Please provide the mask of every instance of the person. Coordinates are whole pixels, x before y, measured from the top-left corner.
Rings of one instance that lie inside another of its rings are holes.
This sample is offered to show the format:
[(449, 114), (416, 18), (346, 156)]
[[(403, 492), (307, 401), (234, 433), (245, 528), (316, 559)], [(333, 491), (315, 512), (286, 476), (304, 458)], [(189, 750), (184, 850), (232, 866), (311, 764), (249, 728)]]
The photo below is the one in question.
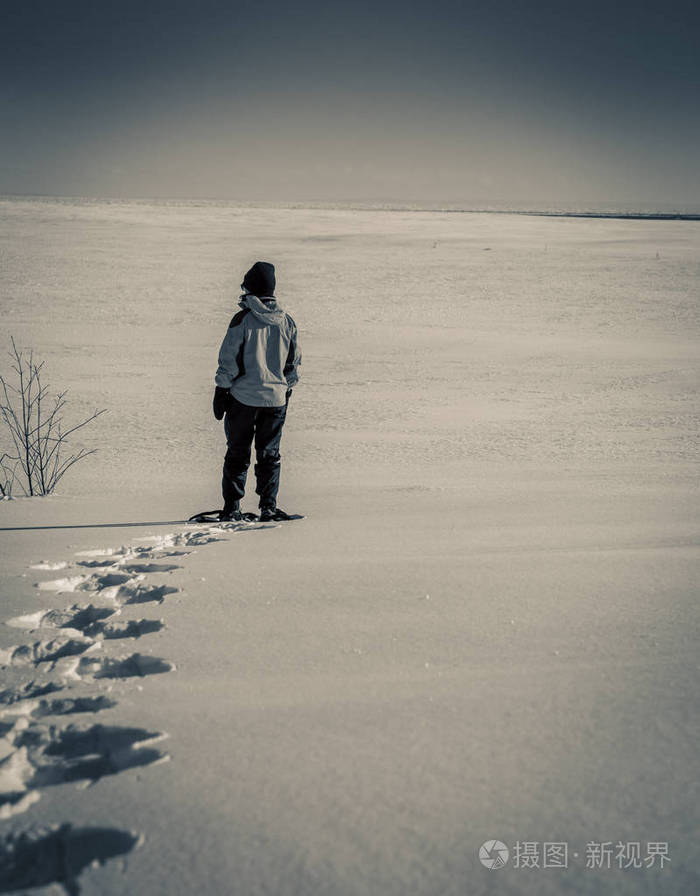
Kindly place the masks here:
[(219, 352), (213, 408), (217, 420), (224, 419), (227, 448), (223, 466), (222, 488), (224, 503), (220, 516), (221, 520), (240, 520), (244, 517), (239, 505), (243, 497), (253, 441), (256, 455), (255, 474), (261, 521), (290, 519), (289, 515), (276, 506), (280, 480), (280, 441), (292, 390), (298, 381), (301, 358), (297, 328), (293, 319), (279, 305), (274, 295), (276, 284), (274, 264), (258, 260), (245, 274), (239, 303), (240, 309), (232, 319)]

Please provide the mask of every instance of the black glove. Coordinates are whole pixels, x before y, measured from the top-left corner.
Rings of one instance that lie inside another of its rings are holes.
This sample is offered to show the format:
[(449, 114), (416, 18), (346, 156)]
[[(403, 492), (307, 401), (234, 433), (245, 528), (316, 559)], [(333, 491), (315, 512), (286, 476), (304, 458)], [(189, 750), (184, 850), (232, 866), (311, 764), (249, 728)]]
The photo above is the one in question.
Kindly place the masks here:
[(290, 399), (292, 395), (292, 390), (293, 389), (289, 388), (286, 393), (286, 403), (288, 404)]
[(213, 410), (215, 418), (218, 420), (222, 419), (228, 407), (230, 396), (229, 390), (222, 387), (216, 386), (213, 401)]

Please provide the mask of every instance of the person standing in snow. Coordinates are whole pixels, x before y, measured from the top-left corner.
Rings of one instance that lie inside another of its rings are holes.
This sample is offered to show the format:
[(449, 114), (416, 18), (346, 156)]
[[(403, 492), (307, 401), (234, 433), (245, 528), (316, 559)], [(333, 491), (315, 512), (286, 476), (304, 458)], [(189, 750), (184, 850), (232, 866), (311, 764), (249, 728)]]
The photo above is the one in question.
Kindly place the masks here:
[(224, 505), (220, 515), (221, 520), (242, 520), (240, 502), (243, 497), (253, 440), (256, 454), (255, 474), (261, 521), (290, 519), (289, 515), (276, 506), (280, 477), (280, 440), (292, 389), (299, 379), (298, 369), (301, 359), (296, 323), (279, 305), (274, 295), (276, 283), (274, 265), (258, 260), (245, 275), (239, 304), (241, 309), (232, 319), (219, 353), (213, 408), (217, 421), (223, 418), (228, 450), (224, 460), (222, 486)]

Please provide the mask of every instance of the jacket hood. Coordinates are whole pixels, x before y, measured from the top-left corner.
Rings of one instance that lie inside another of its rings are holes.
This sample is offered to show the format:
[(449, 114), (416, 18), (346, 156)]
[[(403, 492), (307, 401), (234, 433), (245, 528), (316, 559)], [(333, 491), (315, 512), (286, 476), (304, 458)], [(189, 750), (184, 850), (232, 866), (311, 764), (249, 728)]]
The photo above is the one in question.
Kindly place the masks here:
[(285, 313), (278, 304), (274, 297), (267, 297), (261, 299), (250, 293), (246, 293), (241, 296), (239, 303), (241, 307), (250, 310), (253, 315), (262, 323), (268, 325), (281, 326), (285, 319)]

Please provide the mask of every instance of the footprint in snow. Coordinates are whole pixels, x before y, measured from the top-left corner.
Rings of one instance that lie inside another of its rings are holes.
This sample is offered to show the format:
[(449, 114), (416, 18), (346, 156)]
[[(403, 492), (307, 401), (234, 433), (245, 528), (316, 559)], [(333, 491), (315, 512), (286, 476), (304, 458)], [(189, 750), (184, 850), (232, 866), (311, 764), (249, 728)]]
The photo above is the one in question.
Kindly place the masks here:
[(6, 622), (6, 625), (17, 628), (29, 630), (36, 630), (42, 628), (69, 628), (83, 631), (91, 625), (114, 615), (117, 611), (111, 608), (96, 607), (91, 604), (82, 606), (76, 604), (63, 610), (42, 610), (35, 613), (12, 618)]
[(117, 585), (121, 585), (131, 581), (138, 577), (133, 574), (128, 572), (124, 573), (110, 572), (103, 575), (94, 575), (88, 580), (91, 586), (88, 590), (94, 590), (98, 591), (104, 588), (108, 588)]
[(96, 608), (90, 605), (68, 617), (61, 628), (65, 630), (74, 630), (91, 639), (101, 639), (138, 638), (146, 634), (157, 632), (164, 628), (163, 620), (136, 619), (120, 621), (109, 621), (111, 617), (118, 615), (122, 610), (110, 610), (106, 608)]
[(96, 644), (93, 639), (84, 636), (76, 630), (71, 636), (67, 635), (60, 636), (48, 641), (38, 641), (31, 644), (15, 646), (0, 651), (0, 666), (4, 667), (22, 665), (32, 665), (36, 666), (42, 663), (57, 661), (62, 658), (78, 655), (83, 653)]
[(136, 653), (130, 656), (122, 658), (98, 657), (87, 657), (83, 656), (70, 662), (62, 673), (67, 678), (122, 679), (134, 677), (142, 677), (170, 672), (176, 670), (174, 665), (161, 658)]
[[(150, 557), (150, 553), (146, 555), (134, 555), (135, 559), (130, 559), (126, 558), (118, 560), (112, 559), (102, 559), (77, 561), (76, 565), (84, 568), (103, 569), (107, 569), (115, 571), (124, 570), (131, 572), (142, 572), (149, 573), (167, 572), (182, 568), (177, 564), (161, 564), (154, 562), (150, 563), (146, 562)], [(183, 552), (177, 552), (176, 556), (181, 556)], [(169, 554), (165, 556), (173, 556)]]
[(117, 590), (114, 600), (118, 603), (125, 605), (152, 602), (162, 603), (165, 597), (170, 594), (179, 593), (180, 589), (172, 586), (161, 585), (151, 586), (140, 584), (135, 585), (123, 586)]
[[(48, 729), (46, 735), (47, 739), (42, 749), (43, 756), (58, 756), (69, 760), (97, 755), (102, 756), (120, 755), (126, 751), (162, 740), (167, 736), (161, 732), (150, 732), (141, 728), (96, 724), (86, 728), (78, 725), (70, 725), (56, 735)], [(19, 746), (22, 746), (21, 736)]]
[[(103, 587), (97, 592), (97, 596), (102, 599), (110, 600), (118, 607), (128, 604), (141, 603), (153, 601), (161, 603), (168, 594), (176, 594), (181, 590), (176, 587), (164, 585), (149, 585), (143, 584), (144, 574), (129, 577), (123, 584), (114, 584)], [(14, 618), (7, 623), (14, 627), (32, 629), (45, 624), (54, 625), (53, 619), (59, 619), (61, 613), (67, 613), (67, 611), (43, 611)], [(94, 591), (95, 589), (82, 587), (72, 590), (87, 591)], [(42, 588), (46, 591), (59, 591), (59, 588)], [(69, 627), (80, 627), (67, 621), (65, 625)], [(109, 609), (105, 615), (112, 615), (115, 609)]]
[(96, 607), (91, 604), (82, 607), (75, 604), (69, 611), (67, 617), (61, 626), (76, 629), (85, 632), (93, 626), (100, 623), (116, 614), (117, 611), (109, 608)]
[(109, 558), (105, 559), (98, 559), (77, 561), (76, 565), (83, 568), (98, 569), (118, 569), (119, 565), (118, 560), (114, 558)]
[(62, 886), (69, 896), (80, 896), (79, 877), (82, 871), (95, 863), (102, 864), (111, 859), (128, 854), (140, 844), (140, 837), (133, 833), (115, 828), (75, 828), (68, 824), (46, 830), (30, 831), (7, 834), (0, 842), (0, 894), (58, 884)]
[(137, 557), (151, 557), (155, 555), (168, 556), (184, 556), (191, 552), (177, 549), (200, 545), (219, 540), (221, 536), (226, 534), (227, 530), (222, 527), (209, 527), (180, 533), (168, 533), (160, 535), (146, 536), (134, 539), (138, 542), (145, 542), (145, 545), (126, 545), (119, 548), (106, 548), (86, 550), (76, 552), (75, 556), (79, 557), (102, 558), (112, 558), (112, 562), (118, 562), (122, 560)]
[(34, 681), (30, 681), (19, 687), (15, 688), (6, 689), (0, 692), (0, 706), (12, 706), (21, 701), (30, 700), (50, 694), (59, 691), (63, 689), (63, 685), (53, 682), (47, 682), (37, 683)]
[(8, 648), (0, 651), (0, 667), (31, 665), (37, 666), (42, 663), (54, 662), (63, 658), (83, 654), (91, 648), (99, 649), (101, 639), (112, 640), (124, 638), (139, 638), (146, 634), (159, 631), (165, 626), (161, 620), (138, 619), (118, 622), (94, 621), (85, 624), (82, 629), (64, 628), (54, 638)]
[(99, 622), (89, 628), (86, 633), (92, 636), (99, 636), (108, 640), (124, 638), (139, 638), (144, 635), (157, 632), (164, 628), (164, 623), (160, 620), (140, 619), (109, 623)]
[(100, 592), (126, 583), (143, 581), (144, 575), (171, 572), (181, 568), (179, 564), (167, 563), (143, 562), (131, 562), (116, 566), (109, 566), (105, 572), (88, 575), (78, 575), (40, 582), (36, 586), (38, 590), (57, 593), (67, 593), (79, 591)]
[(146, 574), (153, 574), (169, 572), (182, 568), (180, 565), (172, 563), (138, 562), (129, 562), (120, 567), (129, 573)]
[(88, 713), (96, 713), (102, 710), (112, 708), (117, 705), (117, 701), (102, 695), (94, 697), (85, 697), (23, 700), (5, 708), (0, 708), (0, 716), (9, 716), (13, 717), (22, 716), (33, 719), (38, 719), (50, 716), (58, 716)]
[(152, 732), (139, 728), (95, 724), (87, 728), (77, 725), (71, 725), (58, 732), (51, 728), (31, 728), (19, 733), (15, 742), (16, 750), (26, 749), (29, 762), (34, 769), (27, 783), (27, 788), (51, 786), (73, 781), (89, 780), (93, 782), (104, 776), (116, 774), (129, 768), (146, 765), (166, 759), (168, 755), (151, 747), (168, 736), (161, 732)]
[(40, 582), (35, 586), (41, 591), (60, 593), (69, 593), (79, 591), (99, 592), (109, 588), (137, 580), (142, 580), (143, 576), (140, 577), (136, 574), (115, 572), (110, 572), (99, 575), (95, 574), (88, 576), (73, 576)]
[(168, 736), (161, 732), (150, 732), (144, 729), (96, 724), (87, 728), (77, 725), (70, 725), (63, 730), (32, 724), (27, 728), (16, 730), (13, 739), (13, 752), (0, 762), (0, 817), (17, 814), (28, 801), (37, 802), (38, 793), (32, 799), (32, 793), (42, 788), (72, 782), (93, 783), (103, 777), (117, 774), (128, 769), (168, 761), (168, 755), (151, 746)]

